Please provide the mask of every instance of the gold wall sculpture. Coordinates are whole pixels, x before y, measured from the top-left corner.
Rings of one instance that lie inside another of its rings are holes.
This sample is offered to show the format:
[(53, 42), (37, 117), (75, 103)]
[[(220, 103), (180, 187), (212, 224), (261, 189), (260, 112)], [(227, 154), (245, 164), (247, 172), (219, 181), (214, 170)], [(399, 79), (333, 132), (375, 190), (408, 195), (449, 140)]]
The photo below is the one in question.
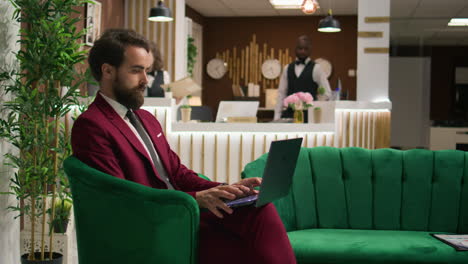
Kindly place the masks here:
[(289, 49), (288, 48), (276, 50), (274, 47), (269, 48), (267, 43), (261, 44), (257, 43), (256, 34), (252, 34), (252, 39), (249, 44), (239, 49), (235, 46), (229, 49), (215, 53), (217, 58), (221, 59), (227, 63), (228, 78), (232, 81), (233, 85), (246, 86), (250, 83), (259, 84), (263, 93), (267, 88), (277, 88), (279, 84), (279, 77), (275, 79), (271, 80), (264, 78), (261, 72), (261, 68), (264, 61), (268, 59), (278, 59), (283, 68), (292, 61), (292, 57), (289, 53)]

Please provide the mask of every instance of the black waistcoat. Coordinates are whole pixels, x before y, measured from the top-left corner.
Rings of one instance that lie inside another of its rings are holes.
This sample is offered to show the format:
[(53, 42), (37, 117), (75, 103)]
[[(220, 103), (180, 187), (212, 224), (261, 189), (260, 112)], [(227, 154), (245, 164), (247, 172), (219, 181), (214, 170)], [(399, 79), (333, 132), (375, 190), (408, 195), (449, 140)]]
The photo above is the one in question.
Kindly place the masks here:
[(312, 75), (313, 69), (315, 65), (314, 61), (309, 61), (301, 73), (298, 77), (296, 77), (295, 70), (295, 62), (291, 63), (288, 67), (287, 77), (288, 79), (287, 95), (290, 95), (294, 93), (301, 92), (309, 92), (315, 99), (317, 92), (318, 84), (313, 80)]
[(157, 73), (151, 86), (151, 87), (148, 88), (148, 97), (164, 97), (165, 94), (163, 89), (162, 89), (161, 85), (164, 84), (164, 75), (163, 71), (157, 71)]
[[(313, 61), (309, 61), (305, 66), (301, 74), (297, 77), (295, 73), (295, 61), (288, 65), (287, 72), (288, 85), (287, 90), (287, 96), (299, 92), (307, 92), (311, 94), (315, 99), (317, 94), (318, 85), (313, 79), (312, 74), (315, 64)], [(282, 118), (291, 118), (293, 115), (293, 110), (288, 107), (282, 114)], [(305, 120), (307, 120), (307, 111), (305, 111)]]

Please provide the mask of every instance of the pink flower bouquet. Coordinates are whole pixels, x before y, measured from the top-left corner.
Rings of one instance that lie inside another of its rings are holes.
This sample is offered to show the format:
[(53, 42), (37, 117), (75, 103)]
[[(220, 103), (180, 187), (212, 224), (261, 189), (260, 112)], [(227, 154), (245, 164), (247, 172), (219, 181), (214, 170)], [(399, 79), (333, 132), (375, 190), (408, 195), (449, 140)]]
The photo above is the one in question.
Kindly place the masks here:
[(308, 107), (312, 107), (313, 97), (310, 93), (298, 92), (293, 94), (292, 94), (287, 97), (283, 100), (283, 103), (284, 107), (290, 107), (294, 110), (304, 110), (308, 108)]

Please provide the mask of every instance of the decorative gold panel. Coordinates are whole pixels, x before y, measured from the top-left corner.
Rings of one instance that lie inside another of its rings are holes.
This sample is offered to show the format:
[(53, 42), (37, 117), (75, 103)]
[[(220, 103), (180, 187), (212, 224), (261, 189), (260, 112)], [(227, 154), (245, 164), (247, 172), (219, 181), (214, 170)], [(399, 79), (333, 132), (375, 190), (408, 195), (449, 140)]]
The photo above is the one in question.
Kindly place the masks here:
[(364, 53), (389, 53), (389, 48), (387, 47), (367, 47), (369, 48), (364, 48)]
[(390, 22), (390, 18), (389, 16), (385, 16), (383, 17), (365, 17), (365, 23), (388, 23)]
[(383, 32), (379, 31), (370, 31), (366, 32), (364, 31), (360, 31), (362, 32), (358, 32), (358, 37), (367, 38), (382, 38), (383, 36)]

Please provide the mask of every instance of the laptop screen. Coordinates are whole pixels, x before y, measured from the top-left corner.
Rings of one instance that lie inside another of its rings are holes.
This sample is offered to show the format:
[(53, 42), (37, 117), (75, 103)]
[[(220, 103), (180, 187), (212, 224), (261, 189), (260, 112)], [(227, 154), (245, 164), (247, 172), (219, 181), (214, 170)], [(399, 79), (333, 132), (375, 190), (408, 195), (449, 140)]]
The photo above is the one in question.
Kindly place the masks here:
[(259, 101), (220, 101), (219, 105), (216, 118), (216, 122), (226, 122), (227, 117), (256, 117), (259, 105)]
[(298, 158), (302, 142), (302, 137), (293, 139), (274, 141), (271, 144), (263, 175), (263, 181), (260, 188), (260, 194), (256, 206), (258, 207), (287, 195), (290, 189)]

